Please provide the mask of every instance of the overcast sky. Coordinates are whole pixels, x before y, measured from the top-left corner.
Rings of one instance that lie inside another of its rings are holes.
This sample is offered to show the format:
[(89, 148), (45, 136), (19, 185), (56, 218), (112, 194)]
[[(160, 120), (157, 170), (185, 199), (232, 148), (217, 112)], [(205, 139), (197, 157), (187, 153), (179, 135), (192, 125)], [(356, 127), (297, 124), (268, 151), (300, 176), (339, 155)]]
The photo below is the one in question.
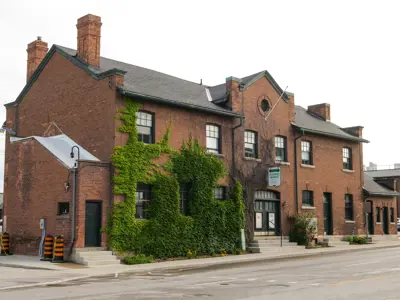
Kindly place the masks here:
[[(222, 83), (229, 76), (241, 77), (267, 69), (282, 87), (289, 86), (288, 91), (295, 93), (296, 105), (306, 106), (324, 102), (331, 103), (331, 121), (343, 127), (359, 125), (365, 126), (364, 137), (372, 142), (364, 147), (364, 165), (371, 161), (381, 165), (390, 165), (400, 160), (396, 153), (400, 143), (391, 132), (397, 118), (399, 108), (397, 91), (399, 82), (400, 56), (399, 30), (400, 26), (399, 1), (348, 1), (283, 1), (233, 1), (178, 1), (88, 1), (26, 1), (17, 0), (0, 2), (0, 25), (2, 36), (1, 46), (0, 101), (4, 103), (14, 101), (24, 86), (26, 78), (26, 45), (40, 36), (50, 45), (57, 44), (76, 49), (76, 20), (89, 12), (102, 17), (101, 55), (159, 71), (189, 80), (210, 85)], [(5, 119), (5, 108), (0, 110), (0, 121)], [(0, 152), (4, 151), (4, 138), (0, 138), (2, 148)]]

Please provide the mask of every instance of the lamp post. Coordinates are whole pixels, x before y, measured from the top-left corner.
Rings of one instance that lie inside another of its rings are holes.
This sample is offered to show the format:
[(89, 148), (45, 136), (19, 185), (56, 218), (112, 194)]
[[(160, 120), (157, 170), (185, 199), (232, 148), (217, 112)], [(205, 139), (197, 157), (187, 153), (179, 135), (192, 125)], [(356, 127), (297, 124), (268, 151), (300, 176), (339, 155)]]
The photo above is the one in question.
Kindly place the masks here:
[(78, 162), (80, 159), (80, 151), (79, 147), (75, 145), (71, 149), (70, 157), (73, 158), (75, 157), (74, 152), (74, 148), (76, 148), (77, 149), (78, 157), (74, 164), (73, 169), (73, 185), (72, 204), (72, 209), (71, 207), (72, 215), (71, 223), (72, 225), (71, 246), (70, 250), (72, 251), (73, 246), (75, 241), (75, 214), (76, 208), (75, 210), (76, 202), (76, 195), (77, 175)]

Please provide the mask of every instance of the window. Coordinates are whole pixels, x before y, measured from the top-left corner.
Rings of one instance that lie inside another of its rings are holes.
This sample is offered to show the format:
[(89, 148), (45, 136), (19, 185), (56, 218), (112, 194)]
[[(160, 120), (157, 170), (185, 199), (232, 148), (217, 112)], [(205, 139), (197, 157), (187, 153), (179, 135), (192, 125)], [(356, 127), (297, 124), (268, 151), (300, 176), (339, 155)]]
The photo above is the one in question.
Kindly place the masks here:
[(138, 219), (147, 219), (147, 210), (149, 205), (151, 201), (151, 185), (139, 183), (137, 184), (136, 195), (136, 211), (135, 218)]
[(188, 215), (188, 202), (189, 198), (190, 184), (184, 183), (182, 184), (180, 184), (180, 210), (182, 214), (187, 215)]
[(343, 148), (343, 169), (352, 170), (352, 153), (350, 148)]
[(395, 222), (394, 212), (394, 208), (390, 208), (390, 222), (393, 223)]
[(287, 161), (286, 146), (286, 137), (278, 136), (276, 136), (275, 139), (275, 157), (276, 161)]
[(376, 208), (376, 222), (379, 223), (381, 222), (381, 208), (377, 207)]
[(225, 196), (224, 198), (225, 191), (225, 187), (216, 187), (214, 190), (214, 195), (216, 200), (224, 200)]
[(221, 153), (220, 127), (217, 125), (213, 125), (207, 124), (206, 127), (206, 139), (207, 151), (213, 153)]
[(152, 114), (150, 113), (140, 111), (136, 113), (137, 119), (136, 123), (138, 132), (138, 140), (144, 143), (149, 144), (155, 143), (154, 142), (154, 133), (153, 135), (154, 129), (154, 119)]
[(261, 108), (263, 112), (267, 112), (270, 108), (270, 104), (269, 104), (268, 100), (264, 99), (261, 102)]
[(58, 205), (58, 210), (57, 214), (60, 215), (68, 215), (69, 213), (69, 202), (59, 202)]
[(302, 193), (302, 205), (305, 206), (313, 207), (314, 206), (313, 191), (304, 190)]
[(244, 141), (245, 145), (245, 157), (258, 158), (258, 150), (257, 133), (253, 131), (245, 131)]
[(345, 220), (353, 221), (354, 220), (353, 203), (353, 196), (350, 194), (345, 194)]
[(302, 160), (302, 164), (312, 165), (312, 151), (311, 142), (307, 141), (301, 141), (301, 150)]

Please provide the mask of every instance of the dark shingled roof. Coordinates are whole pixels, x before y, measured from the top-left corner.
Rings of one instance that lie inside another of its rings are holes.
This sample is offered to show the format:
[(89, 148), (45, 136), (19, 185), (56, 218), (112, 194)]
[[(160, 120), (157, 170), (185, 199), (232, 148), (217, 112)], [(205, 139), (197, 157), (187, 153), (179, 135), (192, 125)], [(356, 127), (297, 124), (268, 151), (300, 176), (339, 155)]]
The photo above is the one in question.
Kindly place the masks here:
[(388, 169), (384, 170), (373, 170), (365, 171), (370, 177), (375, 178), (394, 177), (400, 177), (400, 169)]
[(368, 142), (367, 140), (348, 134), (337, 125), (333, 123), (325, 121), (314, 114), (310, 114), (306, 109), (300, 106), (295, 106), (295, 113), (296, 111), (294, 126), (304, 130), (306, 132), (334, 137), (358, 142)]
[(393, 197), (400, 196), (400, 193), (397, 192), (389, 189), (381, 185), (374, 181), (374, 179), (365, 172), (364, 173), (364, 189), (368, 192), (370, 196), (374, 196)]
[[(205, 109), (211, 112), (221, 113), (234, 116), (239, 114), (215, 104), (211, 100), (217, 100), (226, 94), (225, 83), (214, 87), (210, 87), (178, 78), (173, 76), (152, 70), (125, 63), (107, 58), (101, 57), (100, 62), (100, 68), (88, 67), (93, 73), (100, 74), (112, 69), (118, 69), (127, 73), (124, 76), (124, 83), (123, 90), (128, 94), (140, 95), (158, 99), (162, 99), (171, 104), (182, 104), (192, 108)], [(60, 49), (72, 57), (76, 56), (76, 50), (56, 45)]]

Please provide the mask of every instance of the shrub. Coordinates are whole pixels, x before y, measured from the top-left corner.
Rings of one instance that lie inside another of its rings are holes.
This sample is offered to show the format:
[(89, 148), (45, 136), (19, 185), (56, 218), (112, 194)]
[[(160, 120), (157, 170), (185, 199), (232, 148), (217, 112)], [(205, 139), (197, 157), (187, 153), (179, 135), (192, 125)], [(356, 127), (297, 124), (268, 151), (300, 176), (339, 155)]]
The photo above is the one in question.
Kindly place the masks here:
[(352, 235), (347, 237), (347, 241), (351, 244), (367, 244), (367, 240), (366, 238), (361, 236), (356, 236)]
[(298, 245), (304, 245), (306, 246), (310, 244), (315, 237), (316, 233), (316, 224), (313, 223), (312, 220), (314, 217), (314, 215), (310, 213), (300, 213), (288, 217), (288, 219), (291, 223), (291, 229), (289, 233), (289, 238), (290, 242), (297, 242)]
[(152, 263), (153, 261), (153, 257), (151, 256), (147, 256), (143, 254), (138, 254), (134, 256), (129, 256), (124, 258), (124, 262), (129, 265), (137, 264), (141, 264)]
[(197, 254), (197, 252), (195, 251), (190, 250), (186, 253), (188, 254), (186, 255), (188, 259), (196, 258)]

